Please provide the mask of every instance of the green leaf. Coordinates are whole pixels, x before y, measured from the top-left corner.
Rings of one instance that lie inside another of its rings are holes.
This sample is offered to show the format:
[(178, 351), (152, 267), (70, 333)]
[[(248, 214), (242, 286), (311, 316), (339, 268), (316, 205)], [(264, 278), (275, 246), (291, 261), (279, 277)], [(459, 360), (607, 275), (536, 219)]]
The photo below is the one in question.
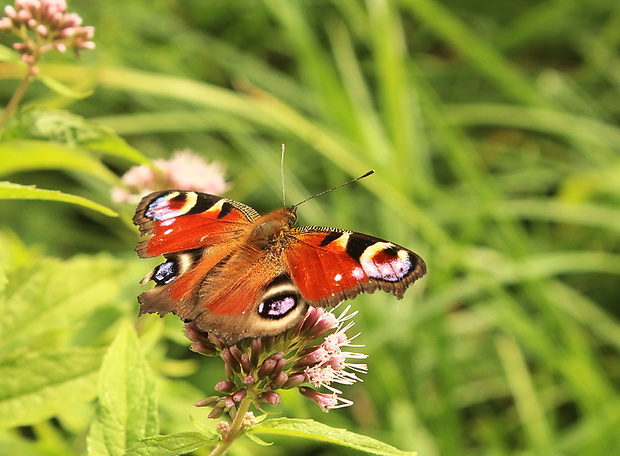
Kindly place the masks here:
[(248, 432), (247, 437), (255, 443), (261, 446), (269, 446), (273, 445), (273, 442), (267, 442), (256, 435), (249, 433)]
[(106, 255), (88, 257), (82, 256), (66, 261), (47, 259), (41, 260), (32, 265), (24, 266), (8, 273), (8, 283), (0, 296), (0, 358), (24, 349), (34, 350), (38, 347), (48, 347), (62, 337), (66, 342), (77, 329), (82, 327), (87, 317), (104, 305), (110, 305), (117, 300), (124, 263)]
[(89, 455), (94, 456), (99, 455), (114, 456), (123, 454), (126, 449), (139, 440), (158, 432), (157, 398), (155, 391), (155, 382), (154, 377), (142, 353), (140, 343), (134, 329), (128, 322), (124, 322), (104, 358), (99, 379), (99, 401), (96, 418), (92, 424), (88, 438)]
[(109, 155), (118, 157), (134, 163), (148, 163), (148, 159), (136, 149), (131, 146), (111, 129), (88, 120), (82, 117), (66, 111), (38, 108), (32, 108), (21, 111), (13, 118), (3, 134), (3, 140), (15, 139), (44, 141), (92, 150), (102, 151)]
[(0, 45), (0, 62), (4, 62), (17, 63), (21, 61), (19, 54), (13, 49), (3, 45)]
[[(209, 427), (203, 420), (199, 421), (192, 416), (189, 417), (193, 425), (197, 427), (199, 431), (207, 437), (211, 439), (219, 439), (219, 435), (213, 427), (213, 426)], [(209, 423), (213, 424), (213, 420), (209, 420)]]
[(344, 429), (334, 428), (313, 420), (303, 419), (278, 418), (276, 419), (266, 420), (262, 423), (254, 426), (248, 430), (248, 434), (254, 434), (281, 435), (307, 439), (340, 445), (353, 449), (376, 455), (411, 456), (415, 455), (415, 452), (407, 452), (399, 450), (389, 445), (369, 437), (357, 434)]
[(49, 169), (83, 173), (105, 182), (110, 185), (117, 185), (118, 177), (104, 166), (89, 152), (81, 148), (51, 141), (37, 140), (13, 139), (0, 142), (0, 156), (4, 157), (0, 164), (0, 174), (5, 176), (19, 172)]
[(99, 349), (69, 348), (70, 349), (48, 350), (22, 353), (9, 358), (5, 358), (0, 361), (0, 427), (7, 428), (32, 424), (59, 414), (73, 403), (90, 401), (95, 397), (97, 373), (100, 366), (103, 351)]
[(39, 189), (33, 186), (25, 186), (4, 181), (0, 183), (0, 199), (18, 199), (41, 200), (46, 200), (63, 202), (82, 206), (112, 217), (119, 216), (116, 212), (103, 205), (82, 197), (75, 195), (67, 194), (59, 191), (43, 189)]
[(170, 456), (186, 454), (198, 449), (208, 443), (217, 441), (219, 437), (208, 436), (197, 432), (185, 432), (170, 435), (160, 436), (155, 436), (143, 439), (134, 445), (125, 452), (123, 456)]
[(83, 92), (79, 92), (70, 88), (66, 85), (56, 79), (46, 76), (42, 75), (38, 75), (36, 79), (37, 79), (47, 86), (50, 89), (54, 92), (62, 96), (75, 99), (81, 99), (86, 98), (93, 94), (95, 90), (90, 90)]

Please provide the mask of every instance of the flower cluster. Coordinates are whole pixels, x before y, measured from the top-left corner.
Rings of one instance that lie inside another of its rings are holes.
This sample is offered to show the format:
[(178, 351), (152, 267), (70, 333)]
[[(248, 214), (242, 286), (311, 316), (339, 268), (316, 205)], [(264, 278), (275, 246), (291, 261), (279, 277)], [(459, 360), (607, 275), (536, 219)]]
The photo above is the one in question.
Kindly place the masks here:
[(0, 31), (21, 37), (22, 42), (13, 44), (13, 46), (21, 55), (22, 60), (29, 65), (31, 76), (38, 72), (36, 65), (43, 53), (53, 50), (63, 53), (70, 49), (76, 54), (82, 49), (92, 49), (96, 46), (92, 40), (94, 36), (94, 27), (88, 26), (82, 26), (82, 19), (78, 14), (67, 12), (67, 5), (65, 0), (16, 0), (14, 6), (9, 5), (4, 8), (5, 16), (0, 19)]
[(224, 168), (217, 162), (207, 163), (203, 158), (188, 150), (182, 150), (174, 153), (169, 160), (159, 159), (154, 160), (155, 168), (143, 165), (130, 168), (122, 177), (123, 187), (116, 187), (112, 189), (112, 197), (115, 202), (137, 204), (143, 196), (153, 191), (169, 189), (198, 191), (214, 194), (220, 194), (229, 189), (224, 177)]
[[(355, 373), (366, 373), (367, 364), (349, 363), (349, 359), (365, 359), (365, 354), (343, 351), (344, 347), (362, 347), (350, 344), (356, 336), (350, 337), (345, 333), (355, 324), (351, 320), (357, 312), (349, 313), (350, 305), (338, 317), (320, 308), (310, 307), (304, 319), (298, 324), (281, 335), (242, 340), (229, 347), (217, 336), (203, 332), (193, 323), (186, 324), (186, 335), (193, 343), (192, 350), (205, 355), (219, 356), (223, 359), (226, 379), (217, 383), (214, 388), (219, 394), (199, 401), (194, 405), (213, 407), (208, 418), (218, 418), (227, 413), (234, 417), (242, 401), (249, 400), (259, 410), (263, 404), (276, 405), (280, 400), (280, 394), (276, 391), (296, 388), (305, 397), (313, 401), (324, 411), (351, 405), (352, 401), (341, 397), (342, 392), (331, 384), (336, 383), (348, 385), (361, 380)], [(317, 391), (322, 387), (326, 388), (329, 393)]]

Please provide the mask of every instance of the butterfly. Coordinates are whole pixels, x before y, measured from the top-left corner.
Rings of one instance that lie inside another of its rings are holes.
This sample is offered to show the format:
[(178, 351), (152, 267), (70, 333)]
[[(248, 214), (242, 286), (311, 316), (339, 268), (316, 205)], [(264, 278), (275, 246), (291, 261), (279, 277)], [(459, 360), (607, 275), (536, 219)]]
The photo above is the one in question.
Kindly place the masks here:
[(155, 287), (139, 295), (140, 313), (175, 314), (187, 322), (193, 321), (203, 331), (216, 334), (230, 345), (242, 339), (281, 334), (305, 316), (308, 305), (333, 307), (360, 294), (383, 290), (401, 299), (408, 286), (426, 273), (425, 261), (415, 253), (391, 242), (357, 232), (321, 226), (295, 226), (297, 205), (281, 208), (262, 216), (252, 208), (240, 202), (214, 195), (189, 191), (170, 190), (151, 193), (143, 198), (137, 207), (133, 220), (144, 237), (135, 249), (141, 258), (163, 256), (165, 260), (143, 278), (141, 285), (153, 280)]

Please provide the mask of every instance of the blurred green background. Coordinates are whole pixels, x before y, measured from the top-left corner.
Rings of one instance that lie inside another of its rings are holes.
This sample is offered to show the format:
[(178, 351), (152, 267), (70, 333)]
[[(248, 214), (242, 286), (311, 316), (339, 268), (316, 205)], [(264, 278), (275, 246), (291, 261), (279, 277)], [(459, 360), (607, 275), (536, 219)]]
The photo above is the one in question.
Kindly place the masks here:
[[(148, 157), (169, 157), (173, 150), (189, 148), (226, 166), (232, 189), (226, 195), (265, 212), (281, 206), (279, 144), (286, 144), (285, 170), (287, 202), (292, 203), (374, 168), (376, 175), (301, 206), (300, 223), (348, 228), (385, 238), (417, 251), (428, 263), (429, 273), (399, 301), (381, 293), (357, 298), (354, 303), (370, 370), (363, 383), (343, 390), (357, 405), (326, 415), (295, 393), (285, 397), (277, 410), (285, 416), (308, 417), (371, 436), (421, 455), (620, 455), (620, 309), (620, 235), (620, 3), (608, 0), (479, 1), (389, 0), (135, 0), (99, 2), (72, 0), (68, 6), (96, 28), (97, 49), (72, 57), (45, 58), (42, 73), (90, 95), (79, 100), (57, 94), (34, 82), (26, 102), (69, 111), (111, 128)], [(3, 172), (2, 179), (75, 193), (112, 207), (123, 215), (115, 219), (60, 203), (20, 201), (0, 202), (3, 275), (9, 276), (6, 296), (27, 293), (28, 322), (37, 321), (36, 286), (44, 298), (73, 272), (86, 278), (73, 284), (71, 306), (59, 298), (65, 322), (46, 333), (27, 323), (13, 347), (50, 342), (72, 346), (106, 346), (120, 318), (137, 314), (138, 281), (150, 268), (132, 252), (138, 234), (128, 221), (134, 208), (113, 206), (108, 190), (132, 163), (104, 156), (103, 162), (114, 174), (43, 164), (39, 161)], [(149, 316), (138, 320), (150, 364), (157, 374), (162, 433), (194, 430), (189, 415), (203, 422), (207, 412), (190, 404), (211, 393), (213, 384), (223, 378), (220, 362), (189, 353), (178, 319)], [(6, 422), (0, 441), (13, 454), (85, 454), (84, 436), (93, 413), (92, 395), (70, 407), (43, 414), (38, 422)], [(282, 438), (266, 449), (245, 440), (231, 454), (349, 455), (344, 449)], [(21, 66), (2, 63), (0, 95), (5, 106), (23, 70)], [(7, 298), (5, 308), (14, 309), (15, 301)]]

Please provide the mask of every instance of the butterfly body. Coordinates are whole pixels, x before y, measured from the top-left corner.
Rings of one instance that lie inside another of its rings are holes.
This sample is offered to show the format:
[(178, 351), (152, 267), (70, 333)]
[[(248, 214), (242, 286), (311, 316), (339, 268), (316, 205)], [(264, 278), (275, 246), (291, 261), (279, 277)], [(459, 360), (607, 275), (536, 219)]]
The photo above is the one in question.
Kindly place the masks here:
[(426, 272), (424, 261), (416, 254), (395, 244), (360, 233), (326, 227), (306, 226), (296, 227), (296, 206), (282, 208), (262, 216), (249, 206), (219, 196), (187, 191), (166, 191), (153, 193), (143, 198), (136, 211), (134, 222), (148, 238), (140, 242), (136, 250), (141, 258), (163, 255), (166, 260), (145, 277), (141, 283), (155, 281), (155, 287), (139, 295), (140, 313), (174, 313), (186, 321), (194, 321), (202, 331), (215, 333), (231, 344), (243, 338), (279, 334), (301, 319), (308, 306), (334, 306), (361, 293), (370, 293), (380, 288), (401, 298), (407, 287)]

